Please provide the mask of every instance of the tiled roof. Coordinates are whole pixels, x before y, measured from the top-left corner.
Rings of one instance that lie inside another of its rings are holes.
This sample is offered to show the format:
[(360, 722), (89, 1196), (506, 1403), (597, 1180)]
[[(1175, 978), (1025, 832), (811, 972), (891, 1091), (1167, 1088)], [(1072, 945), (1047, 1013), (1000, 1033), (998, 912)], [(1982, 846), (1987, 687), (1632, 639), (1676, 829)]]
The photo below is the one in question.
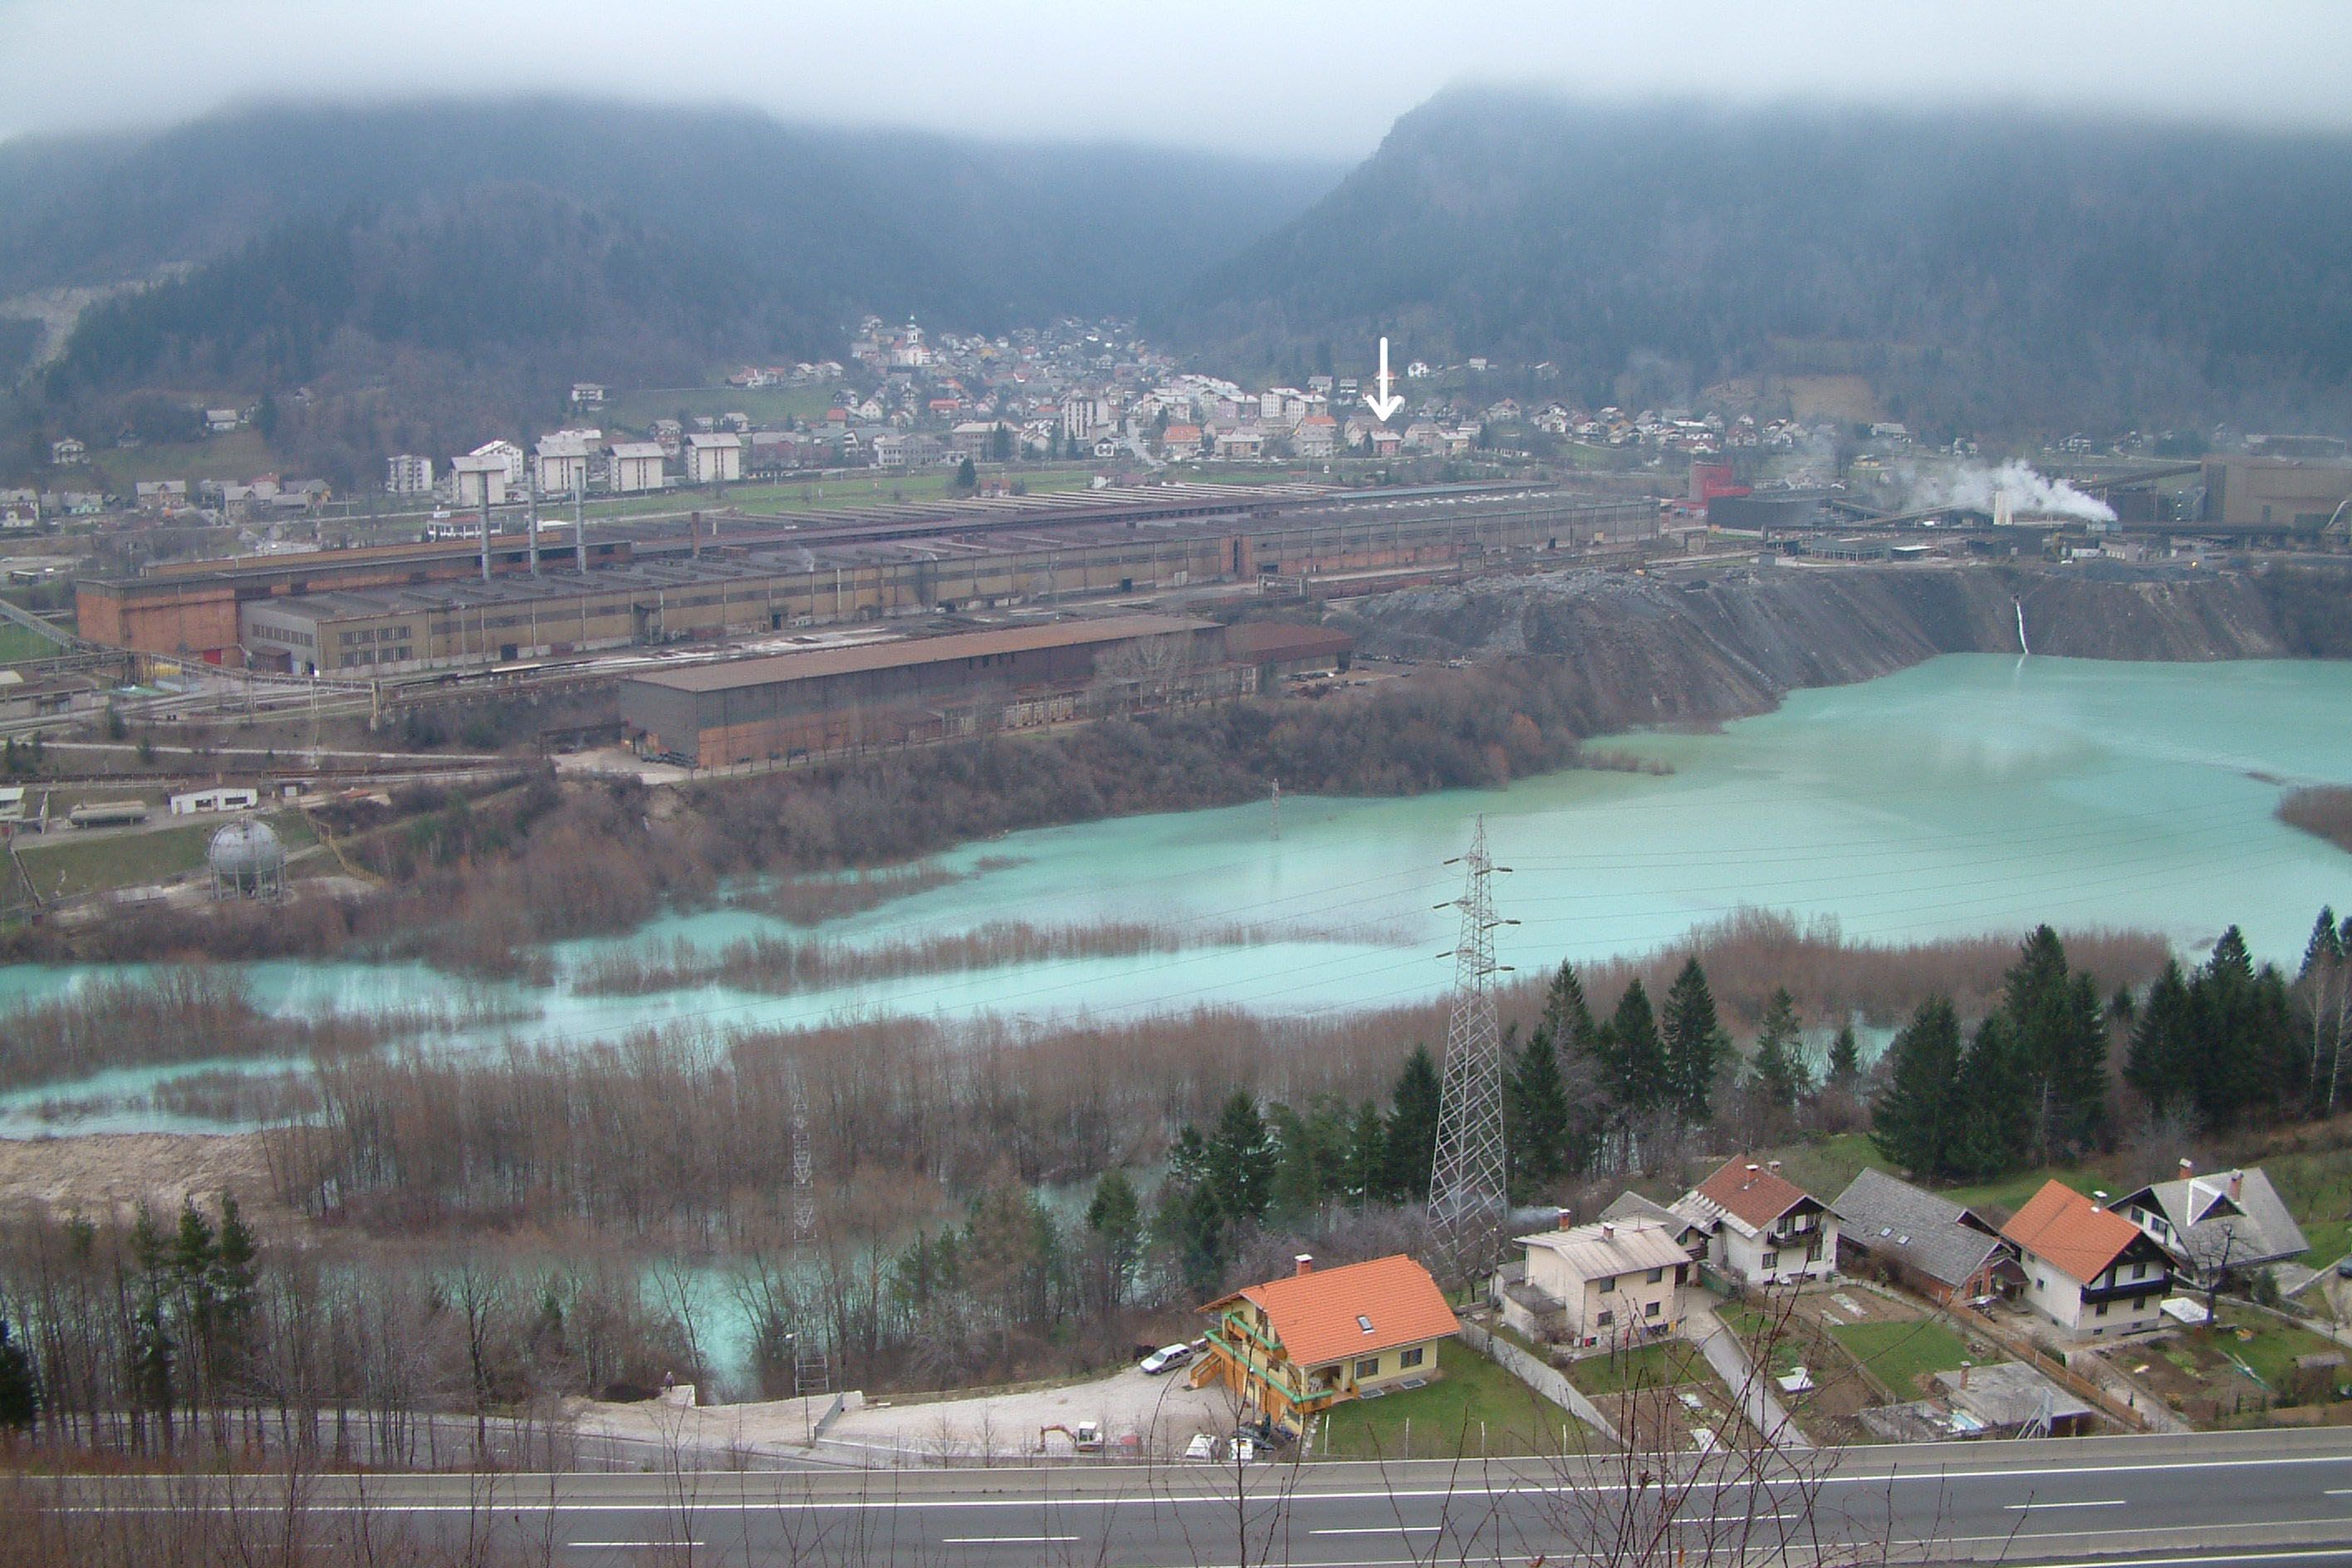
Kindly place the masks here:
[(1895, 1259), (1944, 1284), (1959, 1288), (1974, 1278), (2002, 1243), (1964, 1207), (1879, 1171), (1865, 1168), (1830, 1205), (1842, 1223), (1843, 1238), (1877, 1257)]
[(1400, 1254), (1365, 1262), (1290, 1276), (1246, 1288), (1206, 1308), (1219, 1310), (1238, 1298), (1264, 1309), (1289, 1360), (1297, 1366), (1310, 1367), (1453, 1335), (1459, 1330), (1457, 1320), (1427, 1270), (1412, 1258)]
[(1754, 1230), (1762, 1230), (1810, 1196), (1802, 1189), (1755, 1161), (1738, 1156), (1722, 1165), (1696, 1189), (1698, 1195)]
[(2153, 1184), (2119, 1200), (2113, 1207), (2121, 1212), (2135, 1205), (2158, 1210), (2172, 1224), (2175, 1250), (2200, 1270), (2241, 1267), (2297, 1256), (2310, 1244), (2264, 1172), (2259, 1166), (2232, 1172)]
[(2047, 1182), (2002, 1228), (2002, 1235), (2082, 1284), (2094, 1279), (2112, 1264), (2143, 1232), (2118, 1214), (2095, 1206), (2091, 1200), (2053, 1179)]

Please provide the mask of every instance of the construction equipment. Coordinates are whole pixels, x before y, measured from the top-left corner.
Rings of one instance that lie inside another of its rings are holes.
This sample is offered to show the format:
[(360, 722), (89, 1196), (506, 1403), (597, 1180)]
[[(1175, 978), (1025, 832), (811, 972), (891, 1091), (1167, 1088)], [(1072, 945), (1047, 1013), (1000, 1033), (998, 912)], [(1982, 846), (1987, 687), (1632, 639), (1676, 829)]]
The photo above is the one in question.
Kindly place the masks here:
[(1057, 1423), (1041, 1426), (1038, 1452), (1047, 1452), (1047, 1436), (1059, 1432), (1068, 1440), (1075, 1450), (1081, 1453), (1099, 1452), (1104, 1445), (1102, 1430), (1099, 1422), (1081, 1421), (1073, 1426)]

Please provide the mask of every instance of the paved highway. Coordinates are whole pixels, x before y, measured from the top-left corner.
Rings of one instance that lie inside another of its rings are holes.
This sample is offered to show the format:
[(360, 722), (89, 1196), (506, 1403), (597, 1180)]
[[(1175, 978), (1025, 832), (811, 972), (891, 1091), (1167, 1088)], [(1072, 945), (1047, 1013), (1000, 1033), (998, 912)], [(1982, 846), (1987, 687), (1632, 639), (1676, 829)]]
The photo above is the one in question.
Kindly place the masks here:
[[(648, 1563), (1016, 1564), (1298, 1564), (1305, 1568), (1389, 1568), (1412, 1563), (1526, 1563), (1581, 1558), (1613, 1538), (1643, 1543), (1623, 1560), (1658, 1563), (1927, 1555), (2021, 1565), (2113, 1562), (2173, 1568), (2206, 1559), (2314, 1568), (2352, 1561), (2352, 1433), (2323, 1430), (1855, 1449), (1813, 1462), (1718, 1458), (1666, 1477), (1627, 1476), (1615, 1461), (1275, 1465), (1250, 1467), (1086, 1467), (931, 1471), (331, 1478), (307, 1482), (301, 1502), (328, 1531), (352, 1528), (363, 1510), (377, 1535), (396, 1521), (420, 1536), (478, 1542), (491, 1531), (582, 1568)], [(190, 1483), (113, 1478), (53, 1482), (56, 1507), (156, 1513), (191, 1507)], [(270, 1506), (266, 1487), (246, 1491), (246, 1505)]]

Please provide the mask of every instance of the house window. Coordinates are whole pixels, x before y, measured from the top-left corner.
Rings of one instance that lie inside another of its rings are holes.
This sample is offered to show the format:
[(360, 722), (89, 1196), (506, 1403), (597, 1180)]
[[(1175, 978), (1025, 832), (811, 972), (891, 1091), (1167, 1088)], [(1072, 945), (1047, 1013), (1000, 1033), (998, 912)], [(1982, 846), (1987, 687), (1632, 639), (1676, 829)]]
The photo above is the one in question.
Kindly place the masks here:
[(1367, 1333), (1373, 1332), (1373, 1324), (1368, 1316), (1359, 1314), (1356, 1320), (1359, 1324), (1360, 1331)]
[(1662, 1303), (1655, 1301), (1652, 1301), (1645, 1304), (1643, 1316), (1647, 1319), (1655, 1319), (1660, 1316)]
[(2096, 1305), (2095, 1316), (2103, 1317), (2108, 1315), (2109, 1304), (2105, 1302), (2101, 1302)]
[(1423, 1364), (1426, 1350), (1423, 1347), (1413, 1347), (1401, 1352), (1399, 1358), (1399, 1369), (1411, 1369)]
[(1604, 1309), (1599, 1312), (1595, 1321), (1597, 1327), (1606, 1328), (1613, 1324), (1613, 1310), (1608, 1310)]
[(2130, 1278), (2134, 1280), (2145, 1279), (2147, 1267), (2145, 1263), (2135, 1263), (2132, 1267)]
[(1647, 1276), (1647, 1282), (1654, 1285), (1663, 1282), (1664, 1272), (1663, 1268), (1650, 1269)]
[(1357, 1360), (1354, 1364), (1354, 1375), (1359, 1378), (1370, 1378), (1378, 1375), (1381, 1364), (1381, 1358), (1376, 1355)]
[(1761, 1260), (1761, 1267), (1768, 1271), (1778, 1268), (1779, 1258), (1778, 1251), (1767, 1251), (1762, 1254)]

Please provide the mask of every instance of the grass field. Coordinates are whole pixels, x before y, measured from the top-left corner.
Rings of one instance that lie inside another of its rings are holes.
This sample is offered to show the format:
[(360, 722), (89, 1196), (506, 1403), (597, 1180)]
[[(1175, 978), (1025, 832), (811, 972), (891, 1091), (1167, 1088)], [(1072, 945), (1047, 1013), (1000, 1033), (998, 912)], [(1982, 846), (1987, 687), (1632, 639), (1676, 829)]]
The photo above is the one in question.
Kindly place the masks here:
[[(243, 482), (261, 474), (284, 471), (279, 458), (257, 431), (249, 427), (217, 435), (198, 442), (144, 446), (131, 449), (104, 448), (91, 452), (89, 468), (94, 475), (103, 475), (106, 489), (127, 495), (137, 481), (180, 479), (193, 483), (205, 478)], [(53, 488), (67, 489), (86, 488), (66, 474), (57, 476)]]
[(1505, 1370), (1458, 1342), (1442, 1342), (1437, 1360), (1443, 1377), (1421, 1388), (1392, 1393), (1377, 1399), (1355, 1401), (1334, 1407), (1324, 1419), (1319, 1452), (1328, 1458), (1395, 1459), (1560, 1453), (1564, 1426), (1570, 1452), (1579, 1452), (1585, 1430), (1567, 1411), (1537, 1394)]
[(814, 386), (740, 389), (725, 386), (686, 389), (653, 389), (628, 393), (610, 399), (603, 407), (578, 410), (578, 423), (605, 427), (645, 431), (658, 418), (717, 417), (740, 412), (761, 426), (818, 419), (830, 405), (839, 384)]
[(11, 622), (0, 621), (0, 665), (54, 657), (62, 651), (58, 646), (28, 628)]
[[(2334, 1342), (2315, 1333), (2292, 1326), (2256, 1310), (2224, 1305), (2221, 1315), (2225, 1331), (2212, 1335), (2212, 1343), (2250, 1368), (2273, 1394), (2287, 1388), (2293, 1381), (2297, 1357), (2344, 1352)], [(2234, 1331), (2242, 1331), (2252, 1337), (2241, 1340)]]
[(1621, 1394), (1633, 1387), (1661, 1388), (1709, 1380), (1713, 1375), (1696, 1345), (1676, 1338), (1604, 1355), (1589, 1356), (1570, 1363), (1566, 1372), (1571, 1382), (1581, 1391), (1596, 1396)]
[[(92, 892), (147, 884), (201, 868), (211, 837), (221, 826), (221, 818), (205, 816), (183, 826), (81, 837), (73, 829), (61, 827), (20, 852), (27, 873), (42, 898), (73, 897)], [(299, 813), (281, 812), (268, 819), (290, 852), (317, 842)]]
[(1828, 1331), (1901, 1398), (1913, 1396), (1926, 1378), (1937, 1372), (1957, 1370), (1969, 1354), (1958, 1333), (1941, 1322), (1927, 1319), (1906, 1321), (1851, 1323), (1835, 1326)]

